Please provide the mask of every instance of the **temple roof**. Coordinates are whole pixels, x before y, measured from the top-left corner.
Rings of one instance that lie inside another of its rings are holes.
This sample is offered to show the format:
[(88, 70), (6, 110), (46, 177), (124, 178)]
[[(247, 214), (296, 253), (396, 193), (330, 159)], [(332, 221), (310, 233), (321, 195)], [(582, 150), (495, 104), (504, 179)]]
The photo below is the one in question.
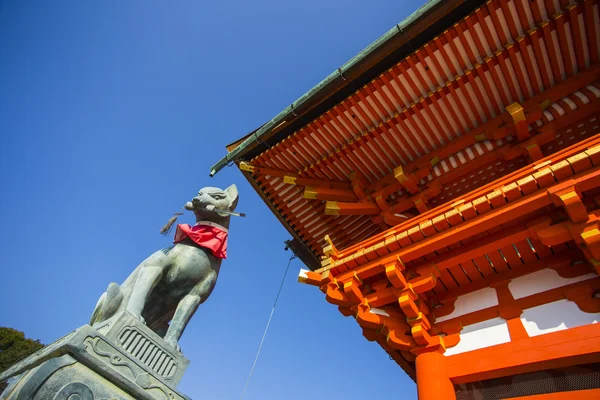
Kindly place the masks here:
[(318, 268), (323, 246), (333, 243), (339, 249), (348, 248), (468, 193), (598, 132), (597, 119), (600, 92), (598, 0), (590, 0), (572, 4), (564, 0), (450, 1), (429, 2), (262, 127), (228, 147), (229, 154), (213, 168), (212, 175), (229, 162), (235, 162), (305, 253), (303, 260), (312, 269)]

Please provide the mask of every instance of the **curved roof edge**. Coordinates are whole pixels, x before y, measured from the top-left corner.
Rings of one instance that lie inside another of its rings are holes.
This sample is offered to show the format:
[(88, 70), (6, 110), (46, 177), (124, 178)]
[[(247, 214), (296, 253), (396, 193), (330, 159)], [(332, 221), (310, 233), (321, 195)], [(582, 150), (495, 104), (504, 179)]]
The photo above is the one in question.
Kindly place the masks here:
[(485, 1), (481, 0), (430, 0), (420, 8), (384, 34), (374, 42), (336, 70), (265, 124), (244, 137), (227, 146), (228, 154), (211, 167), (210, 176), (214, 176), (220, 170), (232, 162), (245, 158), (250, 158), (285, 138), (341, 100), (386, 69), (446, 29)]

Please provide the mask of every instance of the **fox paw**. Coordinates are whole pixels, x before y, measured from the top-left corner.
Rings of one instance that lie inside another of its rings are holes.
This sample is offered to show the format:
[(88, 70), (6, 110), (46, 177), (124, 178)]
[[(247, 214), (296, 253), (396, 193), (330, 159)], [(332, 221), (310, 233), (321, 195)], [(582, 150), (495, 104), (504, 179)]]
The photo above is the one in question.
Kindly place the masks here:
[(177, 350), (177, 352), (181, 353), (181, 348), (179, 344), (178, 344), (176, 340), (168, 339), (165, 340), (167, 344)]

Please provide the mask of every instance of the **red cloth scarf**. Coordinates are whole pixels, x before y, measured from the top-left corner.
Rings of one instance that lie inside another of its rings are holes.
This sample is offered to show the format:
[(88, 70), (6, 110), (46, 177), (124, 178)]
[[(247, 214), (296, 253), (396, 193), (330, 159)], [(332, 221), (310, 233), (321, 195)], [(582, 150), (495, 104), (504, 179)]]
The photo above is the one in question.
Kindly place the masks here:
[(227, 244), (228, 230), (220, 225), (207, 221), (201, 221), (192, 227), (188, 224), (178, 224), (174, 240), (175, 244), (180, 242), (187, 238), (191, 239), (195, 243), (199, 246), (211, 250), (211, 251), (215, 257), (225, 259), (227, 256)]

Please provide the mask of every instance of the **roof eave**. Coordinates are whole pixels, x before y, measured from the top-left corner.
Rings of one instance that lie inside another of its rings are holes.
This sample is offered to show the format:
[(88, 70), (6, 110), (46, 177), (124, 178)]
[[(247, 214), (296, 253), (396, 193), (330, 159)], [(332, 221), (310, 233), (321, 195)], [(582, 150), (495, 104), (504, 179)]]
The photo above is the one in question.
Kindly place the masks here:
[[(372, 78), (374, 67), (382, 64), (389, 64), (389, 58), (405, 47), (410, 51), (418, 47), (418, 42), (414, 46), (411, 42), (427, 30), (437, 32), (443, 31), (446, 27), (455, 22), (457, 18), (447, 18), (451, 14), (458, 11), (459, 16), (467, 13), (472, 10), (475, 6), (484, 2), (483, 0), (430, 0), (400, 23), (395, 26), (347, 62), (257, 130), (247, 136), (243, 142), (235, 147), (228, 146), (231, 150), (228, 154), (211, 167), (210, 176), (214, 176), (217, 172), (232, 162), (236, 162), (276, 135), (286, 137), (310, 120), (307, 114), (335, 94), (341, 92), (345, 96), (349, 95), (342, 90), (345, 88), (352, 92), (357, 81), (367, 81)], [(382, 65), (384, 69), (390, 66)], [(398, 57), (393, 57), (397, 62)]]

